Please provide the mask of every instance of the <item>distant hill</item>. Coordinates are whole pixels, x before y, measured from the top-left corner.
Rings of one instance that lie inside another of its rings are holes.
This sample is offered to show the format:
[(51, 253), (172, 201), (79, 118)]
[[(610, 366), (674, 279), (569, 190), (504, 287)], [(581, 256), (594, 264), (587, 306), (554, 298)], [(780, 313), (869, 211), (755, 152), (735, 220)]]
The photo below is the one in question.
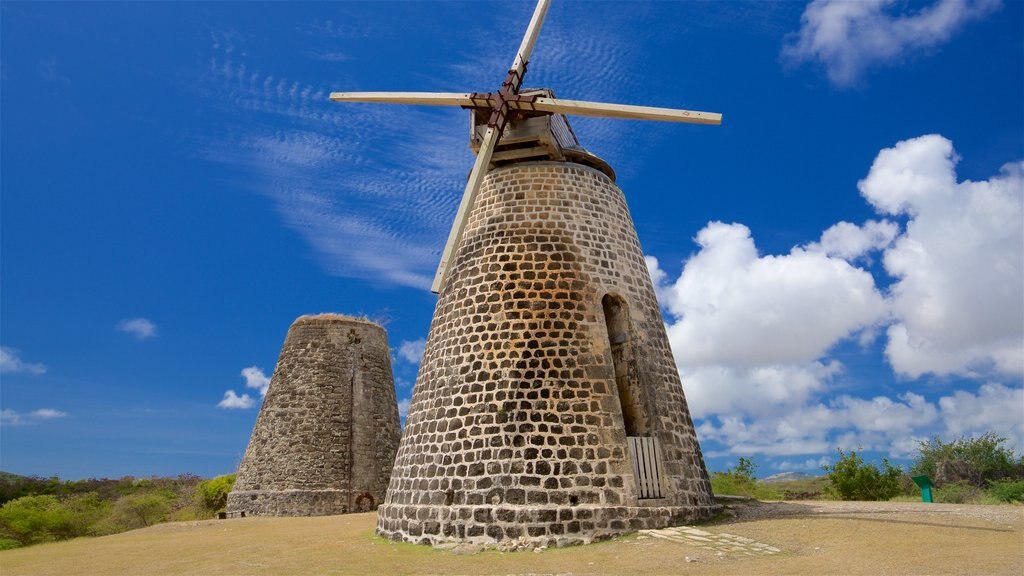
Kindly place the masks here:
[(760, 479), (760, 482), (768, 484), (803, 480), (817, 477), (818, 476), (801, 472), (783, 472)]
[(0, 471), (0, 484), (11, 484), (27, 480), (31, 477), (25, 476), (7, 472)]

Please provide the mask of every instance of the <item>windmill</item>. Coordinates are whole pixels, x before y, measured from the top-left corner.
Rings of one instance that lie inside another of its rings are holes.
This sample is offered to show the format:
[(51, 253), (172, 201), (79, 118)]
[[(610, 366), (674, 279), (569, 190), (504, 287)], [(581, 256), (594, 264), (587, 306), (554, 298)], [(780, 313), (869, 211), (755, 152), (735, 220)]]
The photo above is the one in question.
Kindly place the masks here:
[(331, 92), (330, 99), (337, 102), (363, 102), (445, 106), (455, 106), (487, 112), (486, 128), (434, 278), (431, 289), (435, 294), (440, 292), (450, 261), (461, 238), (467, 217), (486, 174), (497, 144), (510, 119), (521, 112), (629, 119), (637, 119), (717, 125), (721, 123), (721, 114), (687, 110), (558, 99), (520, 92), (529, 61), (551, 0), (539, 0), (520, 46), (505, 79), (497, 92), (481, 93), (372, 92)]
[(608, 164), (580, 147), (564, 115), (577, 115), (718, 124), (722, 116), (713, 113), (556, 99), (550, 90), (522, 90), (522, 81), (550, 0), (539, 1), (508, 75), (496, 93), (331, 93), (331, 100), (457, 106), (471, 109), (471, 145), (479, 149), (432, 287), (439, 296), (385, 501), (378, 509), (378, 534), (426, 545), (465, 541), (484, 544), (546, 546), (584, 543), (624, 533), (706, 519), (718, 511), (650, 277), (624, 197)]

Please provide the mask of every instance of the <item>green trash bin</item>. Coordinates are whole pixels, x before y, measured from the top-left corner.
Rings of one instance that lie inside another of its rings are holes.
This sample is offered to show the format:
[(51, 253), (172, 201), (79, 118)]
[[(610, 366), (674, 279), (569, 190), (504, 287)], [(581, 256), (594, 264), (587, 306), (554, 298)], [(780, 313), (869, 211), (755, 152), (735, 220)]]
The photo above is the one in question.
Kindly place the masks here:
[(921, 490), (922, 496), (922, 502), (933, 503), (931, 488), (932, 486), (930, 479), (927, 475), (922, 475), (920, 476), (913, 476), (912, 479)]

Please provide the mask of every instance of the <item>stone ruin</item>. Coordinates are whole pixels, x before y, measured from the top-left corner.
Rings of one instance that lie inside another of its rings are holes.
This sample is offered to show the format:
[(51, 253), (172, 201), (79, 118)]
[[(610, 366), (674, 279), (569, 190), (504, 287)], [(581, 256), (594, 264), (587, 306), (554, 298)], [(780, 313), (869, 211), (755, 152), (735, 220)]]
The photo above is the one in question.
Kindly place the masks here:
[(229, 515), (312, 516), (374, 510), (383, 501), (401, 433), (386, 333), (382, 327), (367, 320), (332, 314), (298, 317), (289, 330), (226, 507)]
[(660, 528), (708, 518), (718, 512), (648, 270), (622, 191), (614, 184), (614, 174), (604, 162), (569, 141), (571, 154), (511, 161), (491, 168), (477, 197), (441, 290), (386, 499), (378, 511), (378, 533), (389, 538), (434, 545), (459, 542), (504, 546), (511, 542), (537, 546), (580, 544), (642, 529)]

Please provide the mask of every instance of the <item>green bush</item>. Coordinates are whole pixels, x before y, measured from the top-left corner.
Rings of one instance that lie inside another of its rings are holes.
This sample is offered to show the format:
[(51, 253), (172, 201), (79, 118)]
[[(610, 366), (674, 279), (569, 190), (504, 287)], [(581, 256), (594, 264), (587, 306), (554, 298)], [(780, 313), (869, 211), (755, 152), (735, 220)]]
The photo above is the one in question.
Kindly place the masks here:
[(24, 496), (6, 503), (0, 508), (0, 529), (5, 537), (15, 540), (24, 545), (72, 537), (76, 535), (76, 527), (71, 514), (60, 502), (57, 498), (51, 495)]
[(981, 499), (982, 491), (981, 489), (967, 482), (950, 482), (934, 488), (933, 498), (935, 502), (940, 503), (962, 504), (967, 503), (976, 503)]
[(778, 500), (782, 498), (781, 493), (757, 481), (755, 477), (757, 466), (751, 459), (740, 458), (736, 467), (722, 472), (716, 472), (711, 475), (710, 480), (713, 493), (717, 495), (732, 495), (747, 496), (761, 500)]
[(235, 473), (216, 477), (212, 479), (200, 482), (196, 489), (196, 501), (202, 511), (211, 515), (226, 509), (227, 497), (234, 485), (236, 477)]
[(994, 481), (989, 484), (986, 494), (995, 501), (1003, 503), (1024, 502), (1024, 480), (1003, 480), (999, 481)]
[(897, 467), (893, 467), (885, 457), (881, 459), (881, 468), (863, 461), (856, 451), (851, 450), (848, 455), (839, 449), (839, 459), (834, 465), (822, 467), (829, 477), (829, 484), (825, 489), (827, 494), (834, 498), (842, 500), (857, 500), (866, 501), (887, 500), (901, 493), (901, 481), (902, 471)]
[(917, 475), (927, 475), (935, 481), (937, 477), (938, 464), (943, 461), (957, 461), (969, 463), (978, 473), (982, 486), (994, 480), (1010, 477), (1019, 477), (1024, 470), (1024, 458), (1015, 455), (1013, 451), (1005, 447), (1006, 438), (999, 436), (992, 432), (988, 432), (977, 438), (962, 437), (947, 444), (937, 437), (919, 443), (919, 456), (912, 467), (912, 474)]

